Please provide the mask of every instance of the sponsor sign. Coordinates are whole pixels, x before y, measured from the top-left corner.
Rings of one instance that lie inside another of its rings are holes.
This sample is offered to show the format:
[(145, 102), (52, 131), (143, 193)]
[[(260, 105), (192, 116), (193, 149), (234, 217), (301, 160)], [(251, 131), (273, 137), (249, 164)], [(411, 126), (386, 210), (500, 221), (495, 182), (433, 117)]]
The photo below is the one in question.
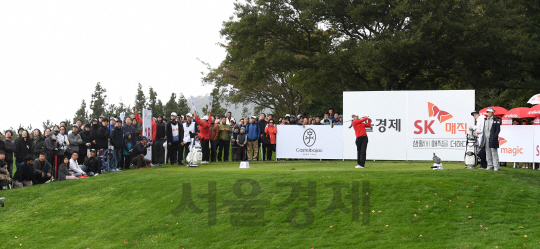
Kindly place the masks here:
[(343, 159), (342, 146), (342, 132), (343, 126), (336, 126), (332, 127), (327, 125), (306, 125), (306, 128), (296, 125), (277, 125), (276, 144), (276, 158), (309, 159)]
[(516, 125), (512, 126), (501, 126), (501, 131), (498, 138), (499, 142), (499, 147), (498, 151), (499, 155), (499, 161), (504, 162), (533, 162), (534, 138), (535, 136), (533, 135), (535, 127), (530, 125)]
[[(367, 152), (367, 159), (384, 160), (431, 160), (434, 152), (444, 161), (463, 161), (466, 142), (466, 135), (468, 128), (474, 126), (474, 119), (469, 115), (474, 108), (475, 94), (474, 90), (451, 90), (449, 91), (380, 91), (358, 92), (344, 92), (344, 115), (346, 121), (353, 113), (363, 116), (369, 116), (372, 120), (373, 132), (368, 132), (369, 142)], [(345, 159), (356, 159), (356, 147), (354, 143), (355, 137), (353, 129), (346, 129), (351, 123), (345, 123), (343, 131), (343, 151)], [(392, 129), (388, 123), (376, 121), (386, 119), (395, 119)], [(385, 129), (379, 129), (378, 124), (386, 125)], [(399, 121), (399, 129), (393, 129)]]
[[(143, 110), (143, 130), (142, 135), (147, 137), (149, 139), (147, 140), (152, 140), (152, 111), (150, 110)], [(147, 149), (147, 153), (145, 157), (146, 159), (150, 159), (151, 161), (152, 153), (152, 146), (149, 146)]]
[(533, 126), (534, 133), (534, 137), (533, 154), (534, 162), (539, 163), (540, 163), (540, 126)]

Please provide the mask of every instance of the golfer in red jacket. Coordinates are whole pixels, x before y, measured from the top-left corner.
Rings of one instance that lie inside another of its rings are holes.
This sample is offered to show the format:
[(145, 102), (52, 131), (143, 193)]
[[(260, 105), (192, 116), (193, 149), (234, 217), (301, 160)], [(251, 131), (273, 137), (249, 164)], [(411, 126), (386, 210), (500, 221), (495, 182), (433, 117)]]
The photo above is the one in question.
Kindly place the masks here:
[(357, 155), (357, 161), (358, 165), (354, 168), (364, 168), (366, 159), (366, 148), (367, 150), (368, 139), (365, 127), (371, 127), (371, 120), (365, 115), (361, 120), (357, 114), (352, 114), (353, 121), (352, 125), (354, 128), (356, 137)]
[(209, 112), (208, 110), (208, 115), (203, 117), (202, 119), (199, 118), (196, 110), (194, 110), (195, 118), (195, 120), (199, 126), (199, 128), (200, 132), (198, 134), (201, 140), (202, 154), (203, 154), (201, 163), (209, 163), (210, 155), (209, 145), (210, 133), (209, 135), (210, 127), (213, 121), (210, 110)]

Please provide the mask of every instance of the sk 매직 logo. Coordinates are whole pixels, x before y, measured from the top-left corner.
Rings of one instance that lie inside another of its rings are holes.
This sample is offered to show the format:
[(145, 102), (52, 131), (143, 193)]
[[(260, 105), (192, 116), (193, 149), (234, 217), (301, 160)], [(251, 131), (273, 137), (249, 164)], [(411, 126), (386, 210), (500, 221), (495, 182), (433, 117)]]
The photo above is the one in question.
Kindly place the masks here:
[(314, 145), (316, 140), (316, 134), (314, 130), (310, 128), (306, 130), (303, 135), (303, 140), (304, 144), (308, 147), (310, 147)]

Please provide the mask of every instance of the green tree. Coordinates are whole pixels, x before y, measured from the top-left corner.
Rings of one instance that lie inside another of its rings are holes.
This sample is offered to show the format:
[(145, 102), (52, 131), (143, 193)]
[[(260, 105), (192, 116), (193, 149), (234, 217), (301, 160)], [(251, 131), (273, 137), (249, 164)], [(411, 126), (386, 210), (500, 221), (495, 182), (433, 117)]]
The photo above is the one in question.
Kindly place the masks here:
[(127, 117), (128, 115), (129, 117), (129, 115), (132, 109), (130, 105), (126, 106), (123, 102), (123, 100), (121, 99), (119, 104), (117, 110), (116, 109), (118, 115), (120, 115), (120, 113), (125, 113)]
[(52, 129), (56, 124), (52, 123), (50, 119), (48, 119), (44, 122), (42, 122), (42, 126), (43, 128), (42, 132), (43, 132), (48, 128)]
[(242, 115), (241, 113), (242, 117), (241, 118), (247, 117), (249, 116), (249, 112), (247, 107), (245, 105), (242, 110)]
[(76, 119), (81, 119), (83, 123), (84, 124), (89, 123), (88, 120), (88, 113), (86, 109), (87, 107), (85, 100), (83, 99), (81, 103), (81, 105), (79, 109), (77, 110), (73, 119), (73, 123), (74, 123), (78, 120)]
[(106, 89), (101, 86), (100, 82), (99, 81), (96, 85), (94, 93), (91, 96), (91, 100), (90, 109), (92, 112), (91, 117), (96, 118), (105, 114), (105, 100), (107, 97), (106, 93)]
[[(212, 115), (225, 115), (228, 109), (221, 107), (219, 89), (215, 87), (210, 95), (213, 96), (212, 110), (211, 111)], [(203, 113), (207, 113), (208, 108), (208, 104), (207, 103), (203, 109), (202, 108)]]
[[(162, 113), (156, 108), (157, 102), (157, 94), (152, 87), (149, 87), (149, 94), (148, 109), (152, 111), (152, 115), (155, 116), (160, 115)], [(159, 112), (160, 114), (158, 114)]]
[(171, 96), (169, 100), (165, 105), (164, 107), (165, 115), (169, 116), (172, 112), (176, 112), (178, 116), (179, 115), (181, 115), (177, 112), (179, 111), (178, 104), (176, 101), (176, 95), (175, 93), (171, 93)]
[(142, 91), (142, 87), (141, 83), (138, 83), (138, 87), (136, 96), (135, 97), (135, 102), (134, 106), (136, 109), (141, 111), (145, 109), (146, 107), (146, 98), (144, 92)]
[(190, 108), (188, 105), (188, 104), (187, 100), (181, 92), (178, 98), (178, 104), (177, 102), (178, 108), (178, 115), (185, 115), (190, 112)]
[(158, 100), (156, 106), (156, 112), (155, 116), (164, 115), (166, 118), (168, 114), (169, 116), (170, 114), (171, 113), (167, 113), (164, 111), (164, 107), (163, 104), (161, 100)]

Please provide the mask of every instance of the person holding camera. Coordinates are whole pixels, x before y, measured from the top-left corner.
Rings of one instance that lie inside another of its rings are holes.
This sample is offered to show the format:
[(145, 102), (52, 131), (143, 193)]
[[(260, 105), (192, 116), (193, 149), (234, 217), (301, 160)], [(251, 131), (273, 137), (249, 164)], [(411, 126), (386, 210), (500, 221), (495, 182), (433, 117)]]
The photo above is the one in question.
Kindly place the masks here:
[(137, 143), (133, 149), (131, 163), (136, 167), (134, 168), (139, 169), (143, 167), (151, 167), (151, 160), (143, 158), (147, 153), (147, 148), (152, 145), (151, 144), (150, 142), (149, 144), (146, 136), (141, 136), (141, 141)]

